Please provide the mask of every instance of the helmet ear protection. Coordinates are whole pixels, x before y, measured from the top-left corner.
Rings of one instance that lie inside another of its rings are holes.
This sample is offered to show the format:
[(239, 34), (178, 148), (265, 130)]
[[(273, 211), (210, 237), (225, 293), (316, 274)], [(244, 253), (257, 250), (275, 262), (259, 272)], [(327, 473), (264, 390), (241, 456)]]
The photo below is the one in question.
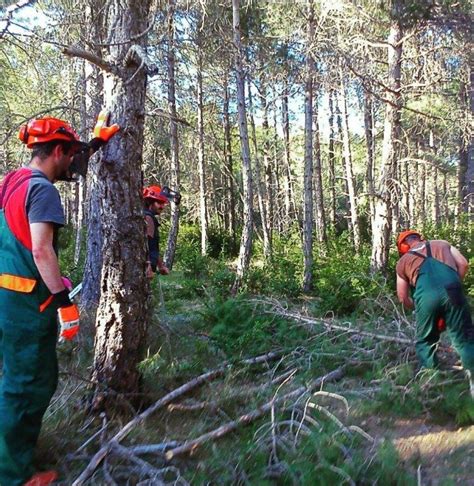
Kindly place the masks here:
[(407, 238), (411, 236), (416, 236), (420, 238), (421, 239), (423, 239), (421, 234), (416, 231), (411, 230), (407, 230), (399, 234), (398, 238), (397, 239), (397, 246), (399, 253), (400, 257), (401, 256), (405, 254), (410, 250), (410, 246), (406, 241)]

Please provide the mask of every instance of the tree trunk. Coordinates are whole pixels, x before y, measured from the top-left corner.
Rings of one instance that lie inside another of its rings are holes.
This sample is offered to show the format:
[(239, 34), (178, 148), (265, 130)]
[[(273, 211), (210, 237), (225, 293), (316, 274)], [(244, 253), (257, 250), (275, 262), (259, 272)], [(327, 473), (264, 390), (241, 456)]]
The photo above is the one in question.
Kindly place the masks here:
[(371, 266), (372, 271), (383, 271), (387, 269), (390, 242), (390, 233), (392, 222), (392, 202), (391, 192), (394, 186), (397, 172), (396, 167), (396, 145), (399, 139), (401, 102), (400, 83), (402, 55), (402, 29), (398, 19), (399, 0), (394, 5), (395, 15), (391, 22), (390, 31), (387, 42), (388, 58), (388, 77), (387, 84), (390, 89), (385, 92), (385, 96), (388, 102), (386, 104), (380, 180), (379, 182), (378, 197), (375, 204), (375, 214), (372, 235), (372, 243)]
[[(100, 297), (100, 286), (103, 258), (102, 254), (103, 240), (103, 225), (108, 223), (101, 220), (101, 202), (105, 197), (102, 185), (98, 183), (100, 163), (99, 154), (91, 158), (89, 162), (88, 174), (86, 180), (86, 191), (87, 195), (86, 206), (87, 235), (86, 244), (86, 257), (81, 295), (81, 307), (93, 312), (97, 308)], [(86, 84), (85, 97), (85, 105), (88, 116), (87, 125), (91, 129), (103, 103), (103, 76), (101, 71), (94, 65), (85, 62), (85, 80)], [(98, 0), (89, 0), (85, 6), (85, 23), (88, 27), (88, 36), (91, 46), (97, 46), (102, 42), (104, 25), (102, 2)], [(101, 56), (101, 47), (96, 47), (92, 50), (97, 55)]]
[(314, 134), (314, 174), (315, 212), (315, 218), (318, 241), (320, 245), (324, 245), (326, 242), (326, 222), (324, 206), (323, 187), (322, 179), (321, 158), (320, 133), (319, 124), (318, 97), (315, 95), (315, 102), (313, 106)]
[(260, 94), (261, 104), (263, 108), (263, 118), (262, 122), (263, 134), (263, 162), (265, 182), (264, 201), (266, 220), (268, 243), (268, 249), (266, 253), (266, 257), (270, 257), (272, 252), (272, 238), (274, 201), (273, 200), (273, 174), (270, 153), (269, 126), (268, 111), (268, 104), (266, 82), (264, 72), (264, 67), (262, 62), (260, 73)]
[(330, 219), (332, 224), (335, 225), (337, 217), (336, 212), (336, 184), (335, 161), (335, 148), (336, 126), (335, 122), (334, 99), (335, 96), (334, 89), (330, 89), (329, 96), (329, 126), (330, 130), (329, 139), (328, 157), (329, 171), (329, 180), (330, 202)]
[[(167, 64), (168, 80), (168, 104), (171, 165), (170, 166), (170, 181), (172, 189), (179, 191), (180, 183), (180, 171), (179, 156), (178, 133), (175, 88), (175, 22), (174, 15), (175, 17), (176, 0), (168, 0), (167, 24), (168, 42)], [(170, 227), (164, 259), (165, 264), (170, 270), (173, 265), (176, 248), (177, 237), (179, 229), (179, 206), (171, 202), (171, 216)]]
[(339, 77), (340, 75), (340, 103), (342, 128), (343, 148), (343, 155), (345, 167), (345, 171), (349, 200), (351, 228), (353, 233), (353, 243), (357, 253), (360, 249), (360, 230), (356, 191), (355, 180), (353, 172), (352, 154), (351, 150), (347, 108), (346, 91), (342, 66), (340, 66)]
[(286, 228), (290, 227), (295, 215), (293, 200), (293, 194), (292, 179), (291, 164), (290, 141), (290, 131), (289, 110), (288, 106), (289, 100), (289, 88), (287, 79), (285, 79), (284, 83), (282, 99), (282, 122), (284, 145), (284, 164), (285, 168), (284, 172), (285, 192), (284, 196), (285, 204), (285, 226)]
[(243, 225), (237, 269), (236, 277), (231, 291), (235, 295), (240, 288), (244, 275), (247, 271), (250, 263), (252, 240), (253, 211), (252, 206), (253, 202), (251, 162), (246, 113), (245, 96), (245, 78), (243, 65), (244, 55), (241, 41), (240, 20), (240, 0), (232, 0), (233, 18), (233, 36), (235, 52), (235, 68), (237, 92), (238, 117), (239, 121), (239, 131), (241, 144), (242, 164), (243, 192)]
[(260, 174), (260, 162), (258, 154), (258, 148), (253, 109), (253, 98), (249, 82), (248, 86), (249, 114), (252, 138), (254, 149), (254, 160), (255, 182), (257, 190), (257, 196), (263, 235), (263, 248), (264, 256), (267, 260), (271, 255), (271, 246), (268, 226), (269, 228), (267, 208), (264, 202), (266, 200)]
[(206, 204), (206, 180), (205, 159), (204, 132), (203, 101), (203, 84), (202, 71), (203, 67), (202, 56), (202, 47), (201, 34), (198, 27), (197, 50), (198, 61), (197, 74), (197, 98), (198, 111), (197, 115), (198, 119), (198, 135), (199, 139), (198, 156), (199, 187), (200, 211), (201, 241), (201, 255), (207, 255), (208, 233), (207, 211)]
[(304, 160), (304, 192), (303, 199), (304, 203), (303, 214), (303, 244), (304, 266), (303, 291), (308, 292), (312, 289), (313, 269), (313, 189), (313, 132), (312, 128), (313, 118), (313, 92), (314, 60), (311, 53), (311, 46), (314, 36), (314, 16), (313, 1), (310, 0), (308, 8), (307, 33), (306, 46), (306, 70), (305, 93), (305, 128), (304, 135), (305, 139)]
[(224, 122), (224, 153), (226, 169), (226, 183), (228, 207), (226, 212), (226, 216), (228, 223), (227, 229), (232, 236), (232, 240), (235, 247), (236, 233), (236, 226), (234, 185), (233, 162), (232, 147), (230, 118), (229, 113), (229, 106), (230, 98), (227, 74), (225, 78), (224, 89), (223, 120)]
[(373, 218), (375, 213), (374, 206), (374, 194), (375, 190), (374, 179), (375, 144), (375, 134), (373, 104), (372, 95), (365, 90), (364, 91), (364, 122), (367, 157), (366, 179), (367, 181), (367, 191), (369, 194), (369, 210), (371, 223), (373, 226)]
[[(99, 172), (98, 184), (104, 197), (101, 201), (101, 219), (103, 223), (103, 265), (101, 283), (101, 294), (97, 314), (93, 381), (97, 384), (95, 406), (99, 408), (109, 391), (128, 394), (137, 392), (139, 388), (139, 376), (138, 367), (146, 333), (148, 316), (148, 280), (145, 275), (145, 235), (141, 195), (142, 185), (141, 172), (146, 90), (146, 71), (142, 69), (145, 41), (150, 0), (113, 0), (109, 5), (107, 22), (109, 39), (111, 43), (109, 61), (119, 70), (119, 74), (106, 73), (104, 80), (105, 103), (112, 115), (112, 121), (117, 123), (123, 128), (102, 151)], [(130, 42), (135, 37), (135, 44)]]

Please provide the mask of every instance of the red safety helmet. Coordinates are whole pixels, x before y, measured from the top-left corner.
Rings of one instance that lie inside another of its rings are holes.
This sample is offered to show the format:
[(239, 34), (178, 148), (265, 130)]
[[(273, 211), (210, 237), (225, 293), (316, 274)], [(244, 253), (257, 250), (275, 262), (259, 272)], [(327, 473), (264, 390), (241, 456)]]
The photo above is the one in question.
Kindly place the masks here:
[(144, 187), (143, 194), (143, 198), (145, 199), (149, 199), (163, 203), (168, 204), (169, 202), (168, 198), (164, 195), (162, 193), (161, 187), (156, 185), (152, 185), (145, 188)]
[(79, 138), (77, 134), (68, 123), (60, 119), (49, 117), (43, 117), (45, 118), (33, 119), (21, 127), (18, 136), (21, 141), (26, 144), (29, 149), (33, 148), (35, 144), (58, 140), (62, 140), (79, 144), (80, 145), (85, 145)]
[(404, 241), (410, 236), (417, 236), (421, 239), (422, 239), (422, 235), (418, 232), (413, 230), (407, 230), (400, 233), (397, 239), (397, 245), (400, 256), (405, 254), (406, 253), (410, 250), (410, 246)]

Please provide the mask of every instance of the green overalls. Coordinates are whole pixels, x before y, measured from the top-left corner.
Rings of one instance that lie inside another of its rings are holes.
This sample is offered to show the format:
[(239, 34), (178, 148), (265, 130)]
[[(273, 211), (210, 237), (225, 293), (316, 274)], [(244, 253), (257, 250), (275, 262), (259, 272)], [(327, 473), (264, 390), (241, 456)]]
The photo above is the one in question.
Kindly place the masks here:
[(29, 479), (35, 471), (32, 464), (33, 454), (39, 434), (43, 416), (57, 385), (58, 372), (56, 353), (57, 328), (56, 307), (51, 304), (51, 294), (40, 277), (31, 252), (13, 234), (6, 221), (4, 210), (0, 208), (0, 359), (3, 354), (3, 376), (0, 382), (0, 486), (19, 486)]
[(423, 367), (432, 368), (437, 366), (436, 348), (440, 337), (440, 332), (437, 326), (438, 318), (444, 318), (446, 322), (446, 330), (454, 347), (460, 355), (464, 368), (474, 374), (474, 328), (469, 307), (464, 294), (461, 281), (457, 272), (446, 264), (432, 257), (430, 242), (426, 241), (426, 256), (413, 250), (408, 252), (425, 259), (420, 267), (415, 289), (413, 295), (415, 305), (417, 326), (416, 333), (416, 352)]

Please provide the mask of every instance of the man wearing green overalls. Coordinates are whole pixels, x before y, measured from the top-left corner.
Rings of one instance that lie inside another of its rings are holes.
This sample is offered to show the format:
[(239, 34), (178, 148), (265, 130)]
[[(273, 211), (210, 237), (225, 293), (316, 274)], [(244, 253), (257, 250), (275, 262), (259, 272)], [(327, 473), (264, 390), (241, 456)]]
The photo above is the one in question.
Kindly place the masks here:
[(64, 223), (64, 215), (59, 194), (53, 183), (58, 180), (72, 180), (73, 172), (85, 173), (89, 156), (108, 141), (119, 128), (107, 126), (106, 116), (102, 114), (94, 131), (96, 138), (87, 144), (80, 141), (75, 131), (63, 120), (49, 117), (31, 120), (20, 129), (19, 138), (33, 152), (29, 165), (9, 173), (0, 185), (0, 354), (3, 358), (3, 374), (0, 384), (0, 486), (45, 486), (56, 480), (57, 474), (53, 471), (35, 473), (32, 461), (44, 414), (56, 389), (58, 376), (56, 352), (57, 330), (63, 339), (72, 339), (79, 329), (79, 313), (76, 305), (72, 304), (60, 273), (57, 255), (57, 231)]
[(462, 281), (468, 269), (468, 263), (465, 257), (454, 247), (444, 240), (425, 241), (418, 232), (410, 230), (401, 233), (396, 243), (401, 257), (396, 267), (397, 279), (397, 296), (406, 308), (416, 308), (416, 352), (422, 366), (430, 369), (438, 366), (436, 351), (441, 332), (446, 330), (454, 347), (458, 352), (470, 380), (471, 394), (474, 399), (474, 327), (469, 306), (462, 287)]

